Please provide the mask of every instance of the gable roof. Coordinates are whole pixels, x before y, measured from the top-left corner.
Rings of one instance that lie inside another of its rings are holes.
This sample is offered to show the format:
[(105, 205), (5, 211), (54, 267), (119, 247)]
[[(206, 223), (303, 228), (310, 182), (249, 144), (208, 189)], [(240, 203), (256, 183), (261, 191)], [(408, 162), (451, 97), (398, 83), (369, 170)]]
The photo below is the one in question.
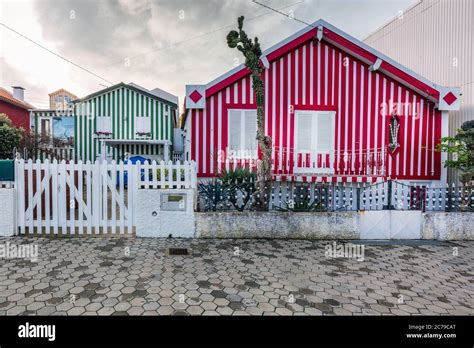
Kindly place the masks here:
[(26, 102), (21, 100), (14, 97), (13, 94), (2, 87), (0, 87), (0, 100), (2, 100), (6, 102), (16, 106), (27, 110), (31, 109), (35, 109), (36, 108), (32, 105)]
[(68, 91), (63, 88), (59, 89), (48, 94), (50, 96), (56, 95), (61, 93), (65, 93), (70, 96), (74, 99), (75, 99), (79, 98), (74, 94)]
[(118, 88), (124, 87), (135, 91), (139, 93), (144, 94), (151, 98), (155, 99), (170, 105), (177, 108), (177, 103), (170, 97), (165, 98), (163, 95), (159, 95), (153, 91), (151, 91), (134, 83), (127, 84), (122, 82), (98, 91), (79, 99), (75, 99), (74, 103), (79, 103), (84, 101), (95, 97), (109, 92)]
[[(421, 76), (361, 41), (355, 38), (323, 20), (319, 19), (310, 26), (304, 28), (273, 46), (269, 48), (262, 53), (262, 59), (266, 58), (270, 62), (274, 61), (283, 55), (309, 40), (316, 39), (318, 31), (322, 31), (322, 40), (327, 42), (371, 66), (379, 60), (381, 63), (377, 71), (379, 71), (383, 73), (434, 102), (438, 102), (440, 95), (439, 91), (441, 87)], [(242, 64), (217, 78), (206, 85), (206, 96), (210, 96), (214, 94), (245, 76), (250, 74), (249, 70)]]

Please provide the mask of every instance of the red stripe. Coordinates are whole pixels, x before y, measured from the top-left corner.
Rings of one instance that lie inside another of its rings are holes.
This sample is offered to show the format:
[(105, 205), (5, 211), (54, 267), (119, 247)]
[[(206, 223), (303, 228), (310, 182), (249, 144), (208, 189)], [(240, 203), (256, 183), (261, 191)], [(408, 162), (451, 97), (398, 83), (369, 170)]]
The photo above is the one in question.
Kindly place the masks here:
[(401, 97), (400, 101), (401, 105), (399, 117), (400, 117), (400, 129), (399, 133), (400, 147), (398, 151), (399, 153), (399, 163), (400, 161), (399, 169), (399, 173), (398, 178), (403, 178), (404, 176), (405, 157), (404, 152), (405, 137), (407, 136), (407, 129), (405, 129), (405, 119), (409, 120), (408, 116), (405, 114), (406, 96), (406, 89), (403, 87), (401, 87)]
[[(222, 99), (223, 109), (222, 107), (221, 134), (221, 138), (223, 153), (222, 159), (221, 170), (225, 170), (225, 164), (227, 160), (228, 156), (227, 150), (228, 146), (228, 114), (224, 104), (225, 104), (225, 94), (221, 95)], [(234, 85), (228, 90), (230, 91), (232, 97), (232, 93), (235, 85)]]
[(296, 73), (296, 54), (293, 52), (291, 56), (291, 72), (292, 82), (290, 88), (290, 100), (292, 107), (293, 113), (289, 114), (290, 120), (290, 152), (289, 157), (290, 163), (289, 172), (293, 174), (294, 166), (294, 153), (295, 141), (294, 137), (295, 123), (295, 115), (294, 113), (296, 101), (295, 100), (295, 82), (294, 84)]
[[(267, 123), (267, 128), (268, 136), (272, 137), (272, 124), (273, 102), (273, 97), (274, 99), (273, 90), (273, 65), (274, 64), (270, 65), (270, 69), (268, 71), (268, 87), (267, 91), (268, 99), (268, 114), (266, 115)], [(274, 145), (274, 141), (272, 138), (272, 146)]]
[(362, 152), (361, 167), (360, 174), (365, 176), (366, 172), (366, 168), (367, 162), (366, 163), (367, 153), (367, 143), (368, 121), (368, 108), (370, 107), (368, 104), (368, 85), (369, 83), (367, 66), (364, 66), (364, 78), (363, 82), (364, 86), (363, 115), (361, 115), (362, 119), (362, 129), (364, 130), (362, 133)]
[(371, 119), (370, 144), (370, 156), (369, 160), (370, 164), (370, 172), (373, 176), (374, 170), (373, 172), (374, 167), (373, 165), (374, 157), (375, 143), (375, 139), (377, 132), (375, 126), (375, 122), (376, 116), (375, 114), (378, 103), (376, 99), (376, 72), (371, 73), (371, 81), (368, 83), (371, 83), (371, 105), (369, 106), (371, 109)]
[(427, 165), (427, 169), (426, 173), (428, 176), (433, 177), (431, 170), (432, 162), (432, 155), (431, 157), (432, 152), (433, 140), (432, 138), (433, 114), (432, 104), (430, 103), (428, 104), (427, 133), (427, 149), (426, 153), (427, 159), (426, 163)]
[(341, 105), (340, 116), (341, 120), (340, 122), (341, 128), (340, 135), (341, 137), (339, 153), (339, 170), (338, 174), (344, 174), (344, 155), (346, 150), (345, 137), (345, 130), (347, 126), (345, 121), (346, 107), (346, 75), (348, 67), (346, 56), (343, 54), (341, 58), (342, 59), (341, 80)]
[[(340, 149), (338, 146), (340, 129), (339, 131), (339, 121), (338, 121), (341, 117), (341, 110), (338, 109), (336, 113), (335, 126), (335, 148), (336, 154), (334, 157), (334, 162), (333, 164), (335, 168), (335, 173), (338, 174), (339, 170), (337, 164), (339, 160), (339, 156), (338, 156)], [(339, 107), (339, 101), (341, 96), (339, 93), (339, 65), (340, 61), (338, 52), (336, 49), (335, 56), (335, 85), (334, 89), (336, 96), (334, 103), (335, 103), (335, 107)]]
[[(211, 120), (210, 109), (211, 111), (210, 104), (210, 99), (206, 99), (206, 130), (205, 138), (206, 136), (206, 141), (209, 142), (207, 146), (210, 148), (211, 134)], [(210, 172), (211, 154), (210, 152), (207, 152), (206, 157), (206, 172)]]
[(326, 65), (325, 51), (326, 45), (324, 45), (321, 41), (320, 46), (320, 55), (321, 59), (320, 66), (320, 71), (321, 77), (320, 75), (321, 85), (320, 83), (321, 89), (320, 104), (325, 105), (327, 105), (325, 99), (325, 94), (326, 90), (325, 86), (326, 76), (326, 69), (325, 65)]
[(421, 115), (420, 110), (420, 99), (418, 95), (416, 99), (415, 110), (415, 138), (413, 139), (414, 153), (414, 162), (413, 175), (418, 177), (419, 150), (419, 145), (421, 140), (419, 138), (420, 116)]
[(356, 153), (355, 160), (355, 166), (354, 164), (355, 174), (361, 175), (360, 174), (361, 167), (360, 162), (361, 158), (360, 157), (360, 148), (361, 136), (360, 138), (361, 131), (360, 124), (361, 116), (360, 112), (361, 102), (361, 68), (360, 64), (356, 64), (356, 86), (355, 84), (356, 92), (356, 100), (355, 127), (355, 155)]
[(219, 152), (223, 149), (219, 148), (218, 139), (219, 128), (218, 127), (218, 102), (219, 94), (214, 97), (214, 113), (213, 117), (214, 127), (214, 158), (212, 159), (214, 162), (214, 172), (218, 172), (220, 169), (221, 164), (219, 161), (219, 157), (220, 159)]
[(251, 104), (250, 101), (251, 100), (250, 97), (251, 92), (250, 88), (251, 80), (251, 75), (247, 78), (246, 79), (246, 87), (245, 85), (246, 91), (246, 104)]
[(282, 168), (284, 173), (286, 173), (287, 159), (287, 149), (288, 145), (287, 141), (288, 141), (287, 137), (288, 117), (288, 94), (289, 92), (287, 87), (288, 85), (288, 56), (284, 56), (283, 75), (283, 87), (284, 85), (283, 92), (283, 117), (282, 121), (283, 121), (282, 125), (283, 129), (282, 140), (282, 152), (283, 150), (282, 159)]
[(306, 60), (306, 80), (305, 82), (306, 84), (305, 89), (306, 87), (305, 96), (306, 104), (310, 104), (310, 80), (311, 82), (310, 75), (310, 64), (311, 66), (310, 55), (311, 46), (308, 42), (306, 45), (305, 43), (306, 51), (306, 57), (304, 57)]
[(425, 100), (424, 102), (423, 109), (423, 124), (419, 126), (423, 127), (422, 128), (421, 149), (421, 175), (426, 176), (429, 174), (425, 171), (426, 158), (426, 154), (428, 149), (427, 146), (427, 133), (426, 133), (428, 121), (428, 105)]
[[(318, 107), (317, 95), (318, 91), (317, 87), (318, 75), (318, 67), (320, 63), (318, 60), (317, 51), (317, 49), (318, 43), (314, 41), (312, 51), (313, 49), (313, 105), (317, 105)], [(310, 77), (309, 75), (308, 78)]]
[(407, 118), (408, 116), (407, 129), (407, 149), (406, 154), (407, 152), (407, 158), (405, 159), (406, 169), (406, 175), (407, 177), (411, 177), (411, 157), (412, 159), (411, 153), (411, 149), (414, 144), (414, 139), (412, 139), (413, 117), (414, 117), (413, 100), (413, 96), (409, 90), (408, 92), (408, 113)]
[(332, 99), (331, 101), (332, 95), (332, 86), (333, 84), (332, 77), (333, 68), (332, 64), (333, 56), (333, 51), (331, 47), (328, 47), (328, 97), (327, 102), (324, 103), (327, 105), (332, 105)]
[(200, 143), (198, 139), (196, 139), (196, 119), (195, 115), (196, 111), (194, 110), (190, 110), (190, 117), (192, 125), (191, 126), (191, 135), (192, 133), (191, 139), (192, 137), (191, 146), (191, 160), (196, 161), (196, 145)]
[[(442, 115), (441, 111), (437, 110), (436, 109), (435, 126), (435, 141), (437, 145), (440, 141), (442, 132)], [(437, 151), (436, 153), (435, 151), (435, 179), (439, 179), (441, 174), (441, 153)]]
[(354, 67), (352, 58), (349, 62), (349, 73), (348, 80), (349, 84), (348, 101), (348, 111), (349, 115), (348, 120), (348, 137), (347, 150), (349, 158), (347, 166), (348, 172), (345, 174), (353, 174), (352, 169), (352, 155), (353, 145), (352, 147), (353, 139), (353, 131), (354, 123), (353, 125), (355, 115), (353, 113), (354, 104), (353, 101), (353, 96), (354, 88), (353, 77)]

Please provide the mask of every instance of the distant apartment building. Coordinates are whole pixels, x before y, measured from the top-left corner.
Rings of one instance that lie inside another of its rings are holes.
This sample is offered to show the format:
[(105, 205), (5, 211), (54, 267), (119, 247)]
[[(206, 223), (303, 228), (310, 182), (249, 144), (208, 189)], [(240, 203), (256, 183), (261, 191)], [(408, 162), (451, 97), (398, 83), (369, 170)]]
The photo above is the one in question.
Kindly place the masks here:
[(63, 110), (67, 109), (70, 103), (78, 98), (77, 96), (66, 90), (61, 88), (62, 89), (60, 89), (49, 94), (50, 104), (50, 109), (53, 110)]
[(447, 86), (460, 87), (462, 94), (460, 111), (450, 111), (449, 120), (449, 134), (454, 135), (463, 122), (474, 119), (474, 46), (473, 42), (474, 30), (474, 0), (420, 0), (416, 4), (404, 11), (400, 12), (399, 16), (383, 26), (367, 37), (364, 41), (368, 44), (402, 64), (439, 85)]

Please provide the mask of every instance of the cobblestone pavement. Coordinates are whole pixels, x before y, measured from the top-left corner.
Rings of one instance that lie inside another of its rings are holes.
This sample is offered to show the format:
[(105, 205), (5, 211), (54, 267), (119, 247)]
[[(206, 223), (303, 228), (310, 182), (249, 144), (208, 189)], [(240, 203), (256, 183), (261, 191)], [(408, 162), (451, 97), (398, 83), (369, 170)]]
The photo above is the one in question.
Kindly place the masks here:
[[(352, 258), (327, 258), (325, 245), (333, 246), (333, 242), (286, 240), (188, 240), (166, 239), (39, 239), (29, 240), (17, 238), (0, 238), (0, 250), (27, 243), (38, 244), (38, 260), (34, 262), (20, 258), (0, 259), (0, 315), (36, 314), (41, 315), (292, 315), (426, 315), (431, 314), (474, 315), (474, 242), (463, 242), (422, 245), (365, 245), (365, 258), (362, 262)], [(169, 256), (166, 251), (168, 247), (188, 247), (192, 249), (192, 256)]]

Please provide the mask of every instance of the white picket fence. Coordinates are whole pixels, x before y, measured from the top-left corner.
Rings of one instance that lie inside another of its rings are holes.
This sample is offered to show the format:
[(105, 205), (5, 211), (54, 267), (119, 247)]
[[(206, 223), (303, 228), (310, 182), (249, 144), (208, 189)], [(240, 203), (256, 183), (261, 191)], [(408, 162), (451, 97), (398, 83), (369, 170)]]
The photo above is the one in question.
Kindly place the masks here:
[(176, 163), (168, 162), (137, 164), (118, 162), (84, 162), (46, 161), (18, 160), (16, 164), (15, 177), (15, 186), (17, 190), (17, 217), (19, 234), (86, 235), (132, 235), (134, 226), (134, 200), (139, 189), (147, 189), (196, 188), (196, 167), (194, 162)]

